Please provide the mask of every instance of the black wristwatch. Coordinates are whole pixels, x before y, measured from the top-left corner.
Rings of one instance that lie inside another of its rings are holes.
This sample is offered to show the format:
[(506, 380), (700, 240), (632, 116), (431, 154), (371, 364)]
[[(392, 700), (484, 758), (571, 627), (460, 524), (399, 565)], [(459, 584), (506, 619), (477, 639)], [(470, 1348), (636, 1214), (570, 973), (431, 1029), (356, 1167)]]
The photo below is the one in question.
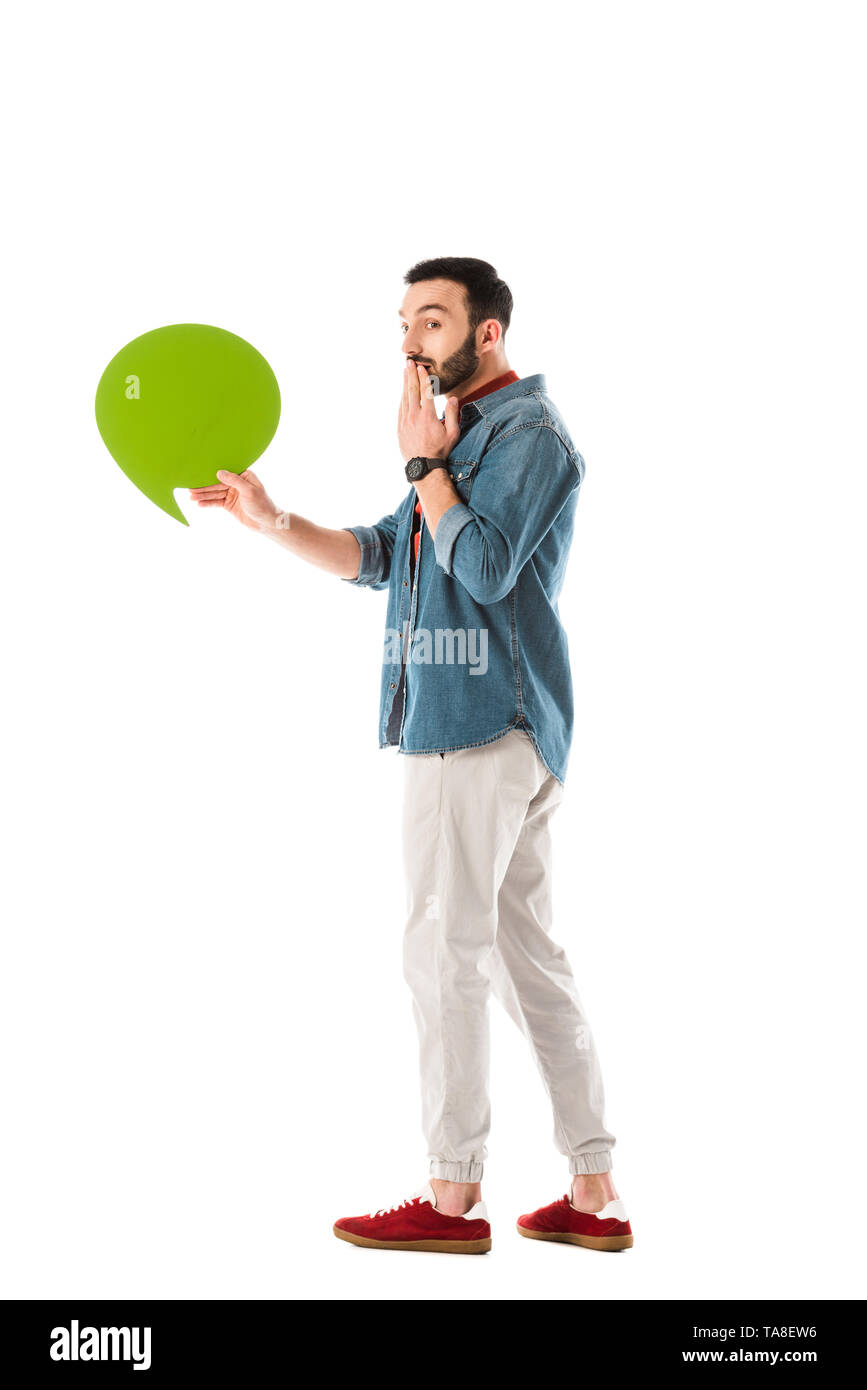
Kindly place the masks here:
[(434, 458), (412, 457), (405, 466), (405, 476), (410, 483), (414, 483), (437, 468), (448, 468), (447, 460)]

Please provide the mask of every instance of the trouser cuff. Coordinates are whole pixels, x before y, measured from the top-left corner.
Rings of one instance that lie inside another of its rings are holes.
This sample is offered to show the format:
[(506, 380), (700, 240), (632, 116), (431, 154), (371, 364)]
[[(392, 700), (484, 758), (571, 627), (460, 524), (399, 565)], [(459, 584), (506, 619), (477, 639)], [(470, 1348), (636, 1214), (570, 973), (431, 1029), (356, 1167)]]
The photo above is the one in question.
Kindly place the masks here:
[(430, 1165), (430, 1172), (428, 1176), (442, 1180), (465, 1183), (476, 1183), (481, 1181), (483, 1174), (483, 1162), (475, 1160), (460, 1162), (455, 1162), (432, 1159)]
[(599, 1173), (610, 1171), (613, 1166), (611, 1154), (608, 1150), (573, 1156), (569, 1159), (569, 1174), (574, 1175), (581, 1175)]

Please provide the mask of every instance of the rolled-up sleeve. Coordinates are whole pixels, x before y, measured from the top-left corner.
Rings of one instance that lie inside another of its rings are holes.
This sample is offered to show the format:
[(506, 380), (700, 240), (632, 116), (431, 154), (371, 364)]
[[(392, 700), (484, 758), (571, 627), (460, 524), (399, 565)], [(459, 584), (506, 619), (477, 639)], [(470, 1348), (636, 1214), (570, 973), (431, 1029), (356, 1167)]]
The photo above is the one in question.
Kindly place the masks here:
[(396, 512), (382, 518), (372, 526), (348, 526), (341, 529), (349, 531), (356, 537), (361, 551), (358, 574), (355, 578), (342, 580), (359, 586), (380, 589), (386, 588), (389, 582), (394, 542), (398, 524), (398, 517)]
[(464, 502), (458, 502), (450, 507), (441, 517), (437, 527), (434, 545), (436, 560), (447, 575), (452, 573), (452, 557), (456, 541), (463, 527), (475, 520), (473, 514)]
[(558, 433), (548, 424), (521, 426), (489, 449), (481, 463), (472, 488), (469, 505), (457, 503), (446, 511), (438, 523), (434, 545), (437, 562), (480, 603), (493, 603), (505, 597), (513, 587), (520, 572), (553, 523), (573, 491), (579, 487), (585, 470), (582, 457), (568, 448)]

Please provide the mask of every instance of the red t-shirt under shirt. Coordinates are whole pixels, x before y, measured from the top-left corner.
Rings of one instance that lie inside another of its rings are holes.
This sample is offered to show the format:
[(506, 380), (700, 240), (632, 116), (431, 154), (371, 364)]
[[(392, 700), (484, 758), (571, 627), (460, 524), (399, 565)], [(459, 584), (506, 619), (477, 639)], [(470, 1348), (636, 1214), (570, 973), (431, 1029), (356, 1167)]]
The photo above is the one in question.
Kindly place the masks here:
[[(480, 387), (466, 396), (459, 398), (458, 405), (459, 413), (462, 406), (500, 389), (510, 383), (519, 381), (520, 377), (515, 371), (510, 370)], [(417, 561), (421, 524), (423, 517), (421, 499), (416, 502), (415, 513), (420, 520), (416, 523), (414, 518), (414, 541), (413, 562)]]

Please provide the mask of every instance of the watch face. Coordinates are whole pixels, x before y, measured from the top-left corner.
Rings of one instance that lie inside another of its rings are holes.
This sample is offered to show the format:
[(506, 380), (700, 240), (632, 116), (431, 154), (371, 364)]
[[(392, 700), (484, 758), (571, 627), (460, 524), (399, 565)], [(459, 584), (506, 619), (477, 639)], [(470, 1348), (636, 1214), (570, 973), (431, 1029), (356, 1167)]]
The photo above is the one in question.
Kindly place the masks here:
[(419, 458), (414, 458), (407, 464), (406, 473), (409, 481), (414, 481), (424, 475), (425, 469), (423, 461)]

